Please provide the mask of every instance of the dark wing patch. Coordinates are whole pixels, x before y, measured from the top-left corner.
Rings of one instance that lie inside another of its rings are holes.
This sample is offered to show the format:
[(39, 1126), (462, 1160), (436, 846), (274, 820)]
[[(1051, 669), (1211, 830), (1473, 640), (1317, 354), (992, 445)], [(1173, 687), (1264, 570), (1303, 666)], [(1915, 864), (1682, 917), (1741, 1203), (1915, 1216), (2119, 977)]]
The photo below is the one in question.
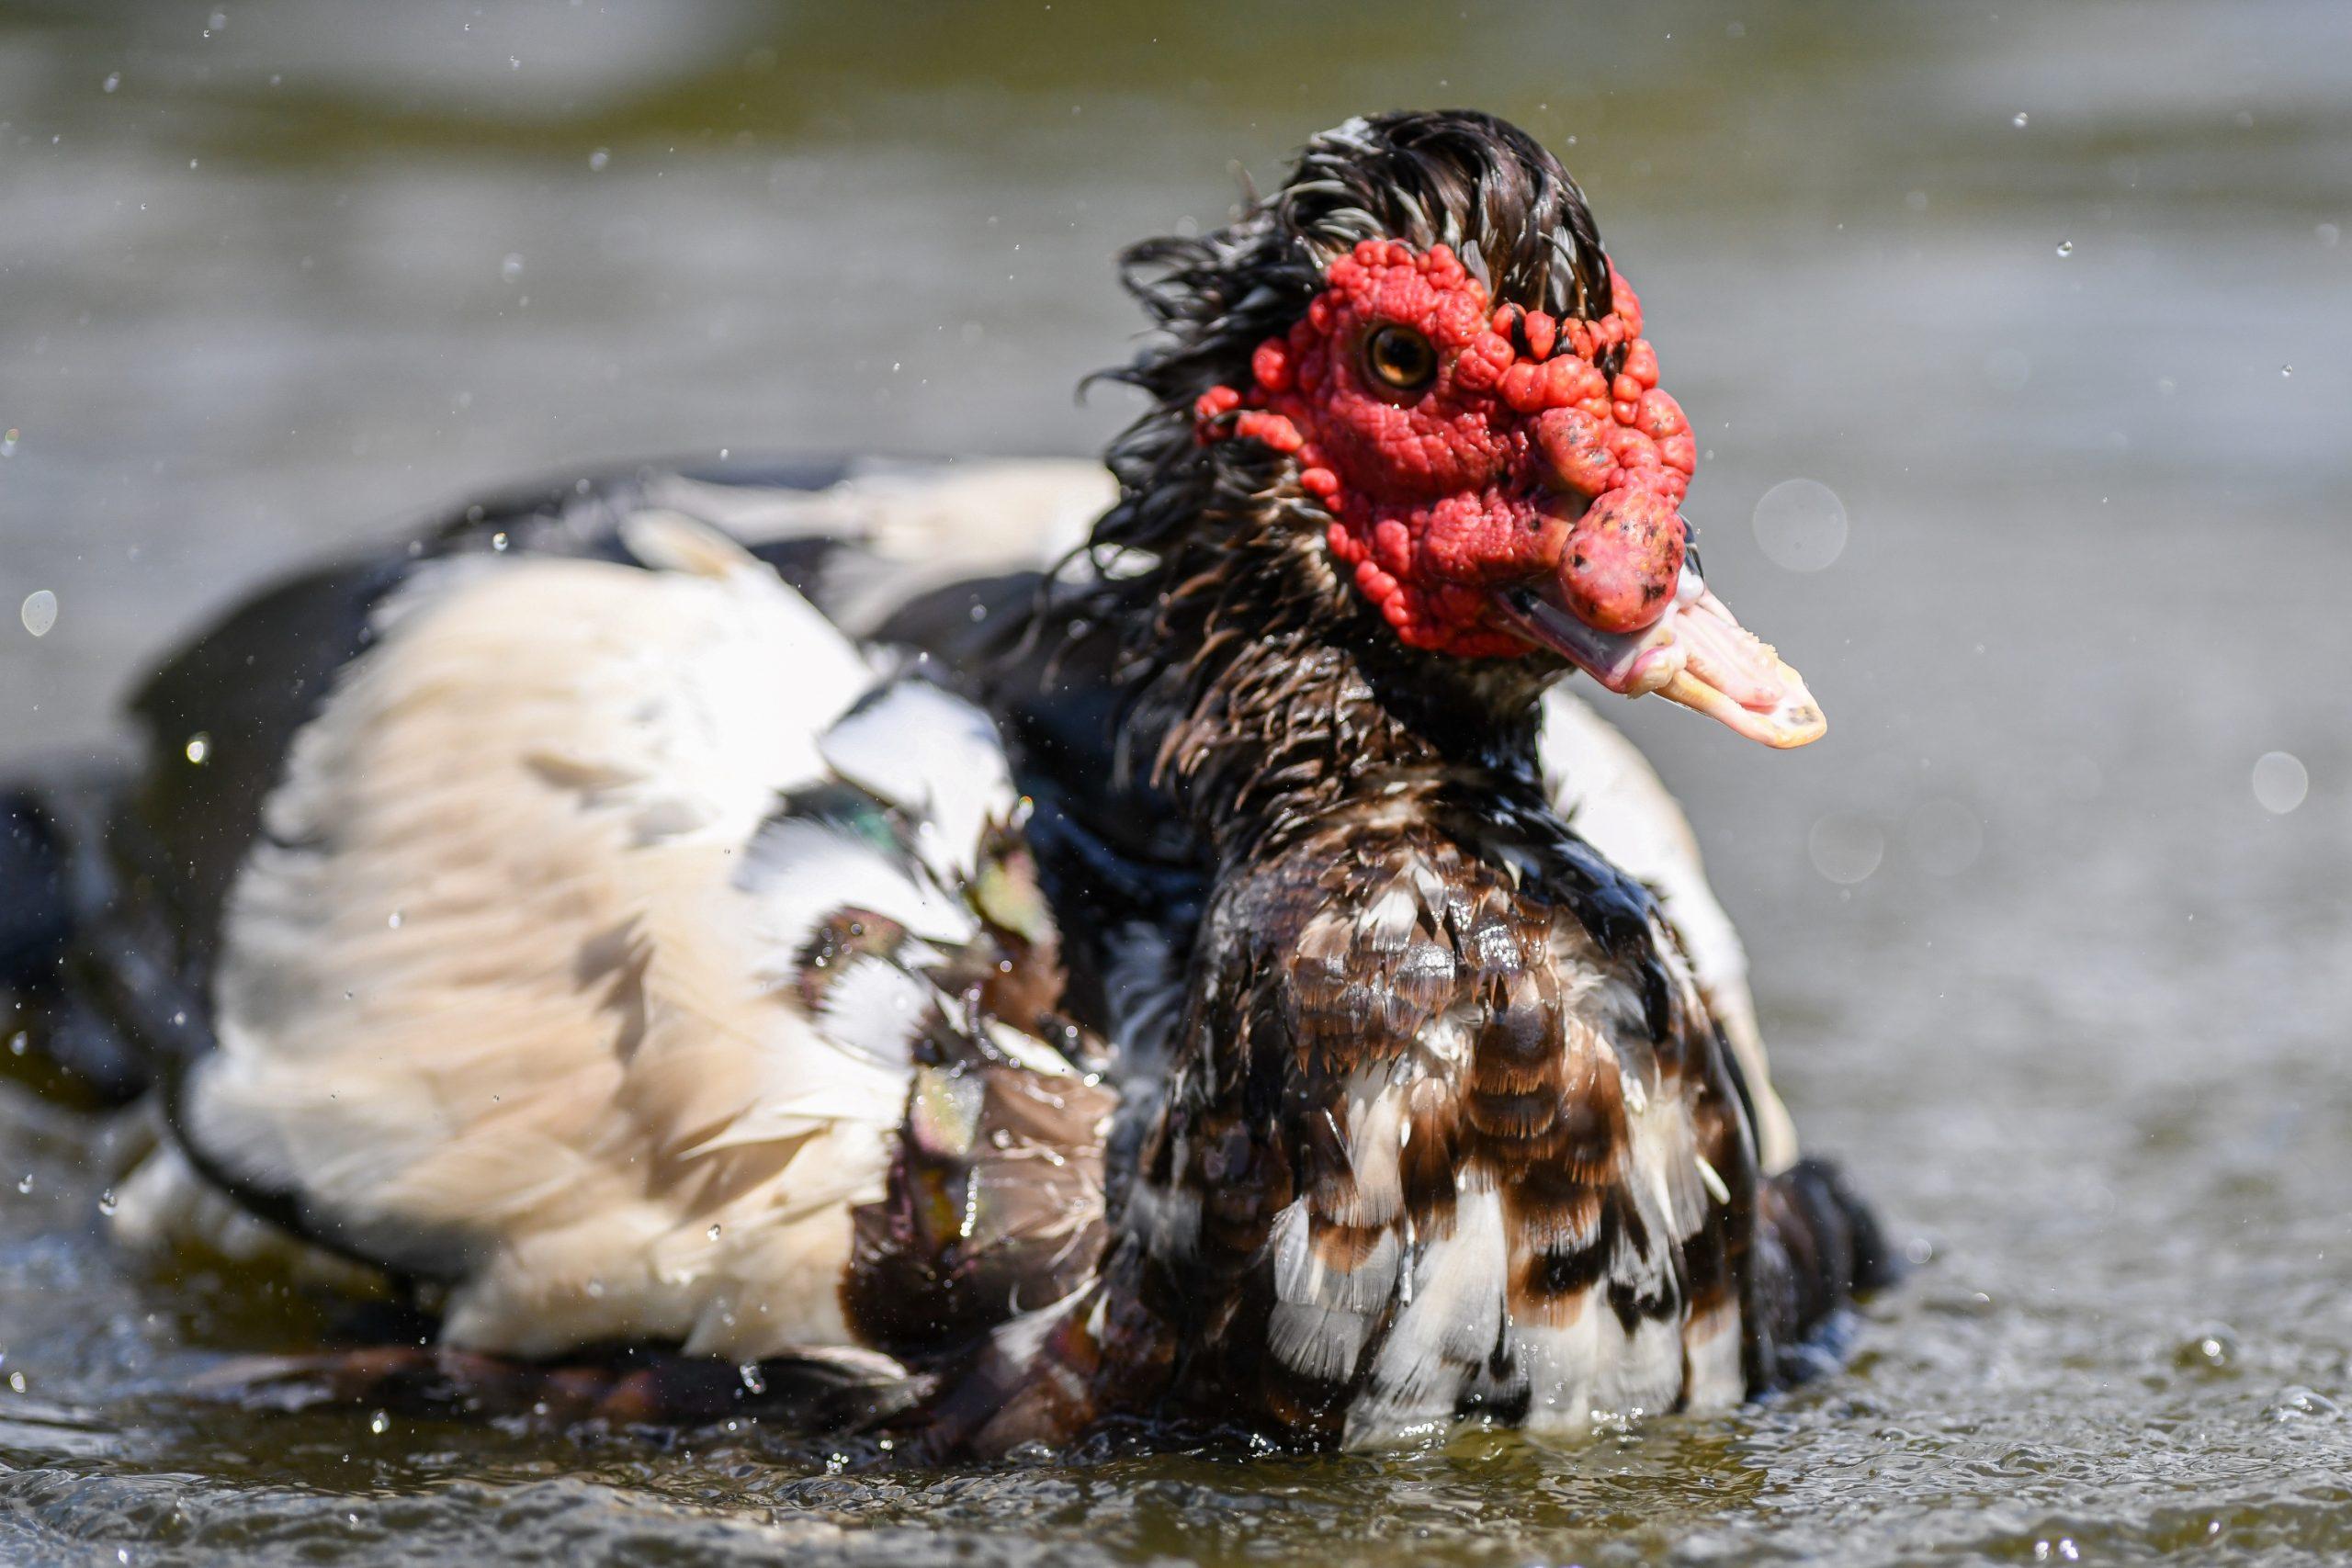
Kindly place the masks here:
[(1103, 1230), (1102, 1148), (1114, 1097), (1081, 1077), (1045, 1075), (1010, 1063), (970, 1061), (923, 1067), (910, 1089), (907, 1120), (884, 1200), (856, 1210), (854, 1251), (842, 1301), (859, 1338), (898, 1355), (936, 1354), (1062, 1298), (1091, 1277), (1100, 1258)]

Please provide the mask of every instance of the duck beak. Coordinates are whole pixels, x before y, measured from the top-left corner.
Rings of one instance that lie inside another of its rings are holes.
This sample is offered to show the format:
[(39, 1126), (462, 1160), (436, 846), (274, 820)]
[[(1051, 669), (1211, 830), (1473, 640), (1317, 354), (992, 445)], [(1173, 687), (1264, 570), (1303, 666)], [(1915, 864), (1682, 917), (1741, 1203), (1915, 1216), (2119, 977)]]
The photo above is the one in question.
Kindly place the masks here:
[(1745, 629), (1702, 581), (1693, 561), (1685, 558), (1673, 602), (1662, 616), (1645, 629), (1623, 633), (1599, 630), (1576, 615), (1555, 583), (1542, 581), (1508, 586), (1496, 594), (1496, 615), (1513, 633), (1564, 658), (1611, 691), (1630, 697), (1655, 694), (1722, 722), (1740, 734), (1780, 750), (1806, 746), (1825, 734), (1827, 722), (1797, 671), (1781, 660), (1773, 649)]

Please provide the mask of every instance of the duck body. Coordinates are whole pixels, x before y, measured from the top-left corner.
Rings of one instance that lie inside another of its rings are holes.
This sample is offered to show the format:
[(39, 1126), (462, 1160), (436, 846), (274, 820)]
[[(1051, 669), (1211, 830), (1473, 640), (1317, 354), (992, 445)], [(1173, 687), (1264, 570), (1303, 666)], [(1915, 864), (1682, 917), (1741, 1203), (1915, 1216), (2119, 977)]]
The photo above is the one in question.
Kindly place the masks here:
[[(1068, 470), (1006, 466), (712, 476), (649, 469), (482, 504), (408, 547), (265, 593), (170, 662), (136, 699), (150, 755), (103, 810), (17, 802), (10, 852), (64, 918), (30, 921), (10, 979), (67, 1042), (104, 1032), (133, 1040), (154, 1077), (164, 1138), (123, 1190), (117, 1227), (134, 1243), (285, 1252), (330, 1275), (387, 1281), (433, 1312), (448, 1351), (551, 1362), (622, 1343), (804, 1373), (854, 1396), (820, 1417), (920, 1431), (936, 1455), (1064, 1442), (1113, 1415), (1172, 1415), (1308, 1444), (1389, 1442), (1469, 1416), (1567, 1430), (1609, 1414), (1725, 1405), (1803, 1372), (1802, 1349), (1884, 1265), (1869, 1217), (1826, 1168), (1802, 1162), (1764, 1074), (1739, 954), (1675, 808), (1631, 748), (1552, 689), (1558, 664), (1434, 652), (1393, 634), (1422, 587), (1364, 598), (1291, 448), (1194, 439), (1203, 377), (1233, 371), (1182, 334), (1144, 381), (1160, 405), (1114, 455), (1111, 498)], [(1084, 570), (1039, 572), (1036, 544), (1109, 500)], [(1564, 797), (1627, 858), (1616, 864), (1570, 825)]]

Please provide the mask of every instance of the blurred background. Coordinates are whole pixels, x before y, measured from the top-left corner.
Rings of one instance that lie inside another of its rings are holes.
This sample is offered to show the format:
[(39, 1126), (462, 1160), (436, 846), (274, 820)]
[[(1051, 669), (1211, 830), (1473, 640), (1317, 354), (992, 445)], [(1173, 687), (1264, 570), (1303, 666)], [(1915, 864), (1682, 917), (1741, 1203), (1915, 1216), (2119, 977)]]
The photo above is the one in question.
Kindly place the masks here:
[(1119, 389), (1073, 389), (1134, 341), (1110, 257), (1139, 236), (1223, 222), (1245, 176), (1272, 185), (1306, 136), (1357, 111), (1468, 104), (1512, 117), (1558, 150), (1589, 193), (1704, 453), (1691, 499), (1713, 582), (1807, 674), (1834, 727), (1811, 751), (1770, 756), (1675, 714), (1614, 706), (1681, 793), (1750, 948), (1780, 1078), (1810, 1141), (1846, 1157), (1922, 1267), (1865, 1326), (1855, 1371), (1767, 1409), (1557, 1450), (1473, 1438), (1416, 1461), (1153, 1461), (980, 1478), (866, 1479), (752, 1434), (676, 1449), (186, 1412), (159, 1389), (205, 1349), (284, 1343), (307, 1307), (232, 1280), (142, 1275), (101, 1245), (106, 1137), (26, 1103), (1, 1111), (0, 1291), (0, 1540), (20, 1559), (478, 1555), (649, 1562), (792, 1551), (821, 1561), (1277, 1559), (1292, 1551), (1414, 1561), (2326, 1561), (2352, 1551), (2352, 707), (2340, 684), (2352, 661), (2352, 9), (2333, 0), (1890, 4), (797, 6), (763, 0), (0, 3), (0, 765), (107, 745), (115, 694), (164, 644), (275, 571), (390, 531), (483, 485), (638, 457), (823, 452), (1089, 453), (1136, 411)]

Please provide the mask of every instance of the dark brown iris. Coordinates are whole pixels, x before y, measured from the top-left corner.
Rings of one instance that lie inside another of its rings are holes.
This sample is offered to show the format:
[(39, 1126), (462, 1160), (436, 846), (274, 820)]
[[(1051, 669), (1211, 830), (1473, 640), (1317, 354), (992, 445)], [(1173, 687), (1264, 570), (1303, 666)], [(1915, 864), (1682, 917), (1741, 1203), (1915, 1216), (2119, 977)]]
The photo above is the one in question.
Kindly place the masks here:
[(1438, 364), (1436, 350), (1425, 336), (1411, 328), (1391, 324), (1377, 328), (1365, 339), (1364, 360), (1372, 375), (1385, 386), (1401, 392), (1419, 392), (1435, 378)]

